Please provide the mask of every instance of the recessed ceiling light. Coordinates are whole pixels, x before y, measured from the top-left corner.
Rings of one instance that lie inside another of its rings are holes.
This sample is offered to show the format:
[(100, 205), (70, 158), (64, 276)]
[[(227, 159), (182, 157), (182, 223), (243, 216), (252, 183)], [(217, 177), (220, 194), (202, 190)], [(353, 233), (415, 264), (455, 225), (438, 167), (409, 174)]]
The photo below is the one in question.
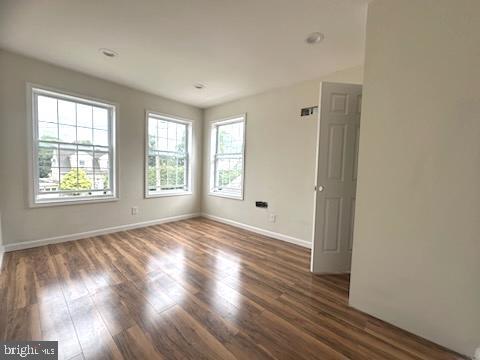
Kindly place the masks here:
[(106, 48), (100, 48), (99, 51), (104, 55), (111, 58), (118, 56), (118, 53), (110, 49)]
[(314, 32), (310, 34), (309, 34), (307, 38), (304, 40), (309, 44), (317, 44), (321, 42), (325, 39), (325, 35), (323, 33), (319, 32)]
[(194, 84), (194, 87), (199, 90), (201, 90), (205, 88), (205, 85), (201, 83), (198, 83)]

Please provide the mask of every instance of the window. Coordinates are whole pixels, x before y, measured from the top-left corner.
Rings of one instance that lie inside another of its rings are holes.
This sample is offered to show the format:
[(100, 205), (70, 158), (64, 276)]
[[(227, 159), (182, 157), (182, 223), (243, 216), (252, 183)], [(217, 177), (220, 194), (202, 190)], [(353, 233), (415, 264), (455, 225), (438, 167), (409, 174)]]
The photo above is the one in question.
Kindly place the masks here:
[(241, 115), (224, 120), (213, 122), (211, 129), (211, 164), (210, 187), (210, 194), (215, 195), (239, 199), (243, 199), (244, 166), (245, 128), (245, 115)]
[(189, 121), (151, 112), (147, 112), (147, 130), (148, 134), (146, 144), (146, 197), (153, 197), (158, 196), (191, 194), (191, 164), (190, 157), (192, 123)]
[(32, 168), (33, 180), (33, 201), (32, 205), (71, 202), (116, 199), (115, 175), (115, 106), (108, 104), (90, 100), (35, 87), (31, 87), (32, 100), (33, 140), (32, 150), (33, 154)]

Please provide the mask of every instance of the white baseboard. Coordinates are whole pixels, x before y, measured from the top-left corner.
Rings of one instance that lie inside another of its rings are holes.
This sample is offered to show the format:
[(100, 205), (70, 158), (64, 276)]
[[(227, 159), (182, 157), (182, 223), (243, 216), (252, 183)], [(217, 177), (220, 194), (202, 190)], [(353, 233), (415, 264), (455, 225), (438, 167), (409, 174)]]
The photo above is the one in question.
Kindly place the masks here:
[(7, 252), (37, 247), (50, 244), (66, 242), (96, 236), (112, 233), (155, 225), (182, 220), (188, 219), (200, 216), (202, 215), (199, 213), (193, 213), (148, 221), (111, 227), (77, 233), (42, 239), (9, 244), (4, 244), (4, 251)]
[(311, 248), (311, 242), (303, 240), (286, 235), (274, 232), (256, 227), (242, 223), (227, 219), (204, 213), (202, 213), (201, 216), (206, 218), (230, 225), (247, 230), (279, 240), (298, 245), (307, 248)]
[(188, 219), (200, 216), (250, 231), (276, 239), (298, 245), (307, 248), (311, 248), (311, 243), (307, 241), (245, 224), (231, 220), (203, 213), (193, 213), (148, 221), (111, 227), (83, 232), (36, 240), (27, 241), (10, 244), (6, 244), (0, 248), (0, 269), (2, 263), (4, 252), (33, 248), (50, 244), (59, 243), (70, 241), (117, 232), (150, 226), (165, 223)]

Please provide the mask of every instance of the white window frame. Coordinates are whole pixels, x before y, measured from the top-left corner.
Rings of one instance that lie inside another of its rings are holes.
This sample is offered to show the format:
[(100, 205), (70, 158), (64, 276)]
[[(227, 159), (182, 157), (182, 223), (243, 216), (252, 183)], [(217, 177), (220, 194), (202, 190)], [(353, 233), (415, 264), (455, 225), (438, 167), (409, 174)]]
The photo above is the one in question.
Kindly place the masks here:
[[(173, 115), (163, 113), (149, 110), (146, 110), (145, 115), (145, 132), (144, 177), (144, 196), (146, 199), (170, 196), (174, 196), (193, 195), (193, 178), (192, 174), (193, 164), (193, 158), (192, 154), (193, 144), (193, 121)], [(149, 119), (150, 117), (171, 122), (187, 125), (186, 138), (186, 172), (187, 190), (163, 190), (150, 193), (148, 185), (148, 167), (149, 145)]]
[[(75, 93), (68, 91), (31, 83), (27, 83), (27, 103), (28, 141), (28, 156), (29, 207), (38, 207), (68, 205), (118, 201), (118, 179), (117, 172), (118, 168), (117, 145), (117, 120), (119, 109), (118, 104), (112, 102)], [(45, 95), (59, 99), (105, 108), (108, 110), (109, 118), (109, 149), (111, 162), (109, 176), (111, 180), (112, 194), (104, 195), (80, 196), (64, 197), (56, 199), (48, 199), (42, 200), (37, 199), (39, 186), (38, 147), (38, 117), (36, 97), (39, 95)]]
[[(240, 200), (244, 200), (245, 178), (245, 159), (246, 137), (246, 128), (247, 114), (243, 113), (238, 115), (216, 120), (210, 122), (210, 168), (209, 191), (208, 195)], [(243, 134), (241, 155), (242, 171), (242, 176), (241, 189), (239, 194), (226, 190), (219, 190), (216, 186), (215, 182), (216, 176), (216, 166), (218, 142), (218, 127), (222, 125), (232, 124), (234, 123), (243, 123)]]

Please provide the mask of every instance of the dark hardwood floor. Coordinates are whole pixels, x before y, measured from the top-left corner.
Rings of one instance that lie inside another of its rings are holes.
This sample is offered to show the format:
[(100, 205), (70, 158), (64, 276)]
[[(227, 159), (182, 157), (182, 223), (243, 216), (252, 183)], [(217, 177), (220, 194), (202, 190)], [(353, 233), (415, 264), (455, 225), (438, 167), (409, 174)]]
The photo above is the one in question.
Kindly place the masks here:
[(69, 359), (235, 359), (456, 359), (461, 357), (425, 340), (405, 332), (353, 309), (348, 304), (349, 276), (320, 276), (309, 273), (309, 250), (205, 219), (199, 218), (76, 241), (7, 253), (0, 277), (0, 337), (7, 340), (59, 340), (60, 358)]

